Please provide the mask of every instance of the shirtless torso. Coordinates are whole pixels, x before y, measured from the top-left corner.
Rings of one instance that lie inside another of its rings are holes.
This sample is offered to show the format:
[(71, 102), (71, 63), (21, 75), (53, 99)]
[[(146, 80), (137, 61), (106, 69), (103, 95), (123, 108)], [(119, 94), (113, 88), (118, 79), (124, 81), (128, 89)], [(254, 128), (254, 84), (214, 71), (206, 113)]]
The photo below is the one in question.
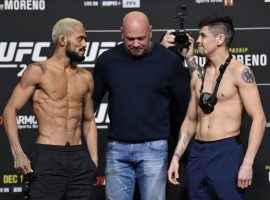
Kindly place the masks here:
[(36, 143), (44, 144), (65, 145), (66, 141), (73, 145), (81, 144), (81, 125), (85, 103), (92, 93), (93, 84), (91, 80), (92, 78), (89, 72), (84, 69), (73, 66), (66, 69), (52, 65), (49, 60), (39, 64), (33, 64), (32, 68), (39, 68), (34, 70), (41, 71), (37, 78), (38, 82), (32, 97), (34, 111), (37, 117), (39, 124), (39, 136)]
[[(196, 134), (195, 138), (199, 140), (206, 141), (212, 141), (230, 137), (235, 136), (240, 134), (240, 127), (242, 119), (244, 109), (243, 108), (243, 103), (240, 96), (238, 88), (238, 81), (241, 76), (237, 77), (237, 70), (245, 68), (245, 66), (233, 59), (230, 64), (227, 68), (224, 74), (217, 92), (217, 98), (218, 100), (216, 104), (213, 112), (209, 114), (204, 114), (200, 107), (197, 106), (198, 122), (196, 128)], [(203, 92), (213, 93), (219, 71), (212, 67), (208, 67), (206, 71), (204, 81)], [(194, 86), (196, 101), (198, 101), (200, 97), (201, 93), (200, 91), (202, 83), (202, 80), (198, 74), (194, 74)]]
[(43, 62), (31, 64), (26, 69), (20, 81), (15, 88), (11, 97), (5, 109), (4, 115), (6, 123), (5, 126), (7, 131), (11, 146), (12, 153), (14, 157), (14, 166), (20, 172), (26, 173), (31, 171), (30, 162), (23, 152), (18, 136), (18, 129), (16, 125), (16, 111), (21, 109), (30, 98), (33, 104), (33, 109), (38, 121), (39, 129), (39, 133), (37, 141), (38, 144), (58, 145), (62, 146), (67, 145), (78, 145), (82, 144), (81, 134), (81, 130), (83, 130), (89, 152), (96, 165), (97, 163), (97, 144), (96, 128), (94, 120), (92, 101), (93, 83), (92, 75), (87, 70), (71, 65), (64, 67), (63, 63), (53, 57)]

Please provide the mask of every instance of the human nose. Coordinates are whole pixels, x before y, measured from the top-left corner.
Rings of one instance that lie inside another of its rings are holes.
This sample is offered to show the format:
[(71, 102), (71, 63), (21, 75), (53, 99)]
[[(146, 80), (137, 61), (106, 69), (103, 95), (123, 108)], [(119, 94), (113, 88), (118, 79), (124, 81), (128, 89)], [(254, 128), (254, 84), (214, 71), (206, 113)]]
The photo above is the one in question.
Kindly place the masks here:
[(84, 48), (85, 47), (87, 46), (86, 41), (84, 38), (81, 42), (81, 44)]
[(139, 42), (136, 38), (133, 43), (133, 44), (134, 47), (138, 47), (139, 46)]
[(200, 35), (196, 41), (196, 43), (200, 43), (201, 42), (201, 38)]

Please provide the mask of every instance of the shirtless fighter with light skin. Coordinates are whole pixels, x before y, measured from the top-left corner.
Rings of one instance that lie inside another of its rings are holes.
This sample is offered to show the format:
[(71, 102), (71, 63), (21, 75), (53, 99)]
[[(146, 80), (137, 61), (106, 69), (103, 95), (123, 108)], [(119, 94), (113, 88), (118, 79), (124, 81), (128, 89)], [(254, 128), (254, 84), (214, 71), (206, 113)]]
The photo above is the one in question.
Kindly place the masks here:
[[(23, 74), (20, 81), (15, 88), (6, 106), (4, 113), (5, 126), (14, 159), (14, 167), (21, 173), (26, 174), (32, 172), (31, 164), (28, 158), (25, 154), (21, 146), (18, 135), (18, 129), (16, 121), (16, 112), (22, 108), (30, 98), (33, 104), (33, 109), (38, 121), (39, 129), (39, 134), (36, 142), (41, 149), (48, 148), (53, 155), (53, 151), (67, 151), (65, 149), (70, 149), (67, 155), (82, 151), (81, 150), (82, 139), (81, 126), (87, 147), (86, 154), (90, 158), (82, 160), (86, 160), (89, 162), (84, 166), (88, 166), (96, 167), (98, 162), (97, 151), (97, 131), (94, 119), (92, 102), (93, 82), (92, 75), (86, 70), (78, 67), (72, 62), (84, 60), (84, 55), (86, 48), (86, 33), (82, 23), (77, 20), (69, 18), (65, 18), (57, 22), (54, 27), (52, 33), (53, 42), (56, 48), (52, 57), (42, 62), (30, 64)], [(71, 159), (77, 159), (75, 156)]]
[[(199, 26), (199, 36), (197, 40), (199, 56), (206, 56), (208, 61), (203, 74), (200, 70), (195, 70), (192, 75), (191, 84), (191, 98), (186, 116), (180, 130), (178, 143), (168, 171), (168, 177), (170, 182), (174, 184), (179, 184), (178, 180), (179, 176), (178, 171), (179, 165), (179, 161), (192, 137), (195, 135), (195, 141), (192, 148), (188, 166), (187, 165), (189, 197), (191, 200), (196, 199), (208, 199), (208, 197), (220, 199), (244, 199), (243, 189), (251, 185), (252, 181), (253, 167), (254, 159), (262, 140), (264, 133), (266, 121), (258, 90), (256, 85), (254, 76), (249, 67), (232, 58), (227, 67), (221, 80), (220, 85), (217, 91), (217, 101), (212, 112), (206, 114), (199, 105), (201, 99), (199, 97), (205, 93), (212, 94), (215, 87), (220, 67), (229, 56), (229, 46), (233, 38), (233, 26), (230, 18), (220, 16), (204, 17)], [(241, 145), (237, 142), (244, 111), (251, 117), (252, 121), (249, 136), (247, 151), (243, 154)], [(194, 41), (190, 36), (191, 48), (185, 54), (186, 61), (195, 68), (199, 69), (194, 60), (193, 53), (193, 45)], [(174, 38), (167, 33), (168, 44)]]

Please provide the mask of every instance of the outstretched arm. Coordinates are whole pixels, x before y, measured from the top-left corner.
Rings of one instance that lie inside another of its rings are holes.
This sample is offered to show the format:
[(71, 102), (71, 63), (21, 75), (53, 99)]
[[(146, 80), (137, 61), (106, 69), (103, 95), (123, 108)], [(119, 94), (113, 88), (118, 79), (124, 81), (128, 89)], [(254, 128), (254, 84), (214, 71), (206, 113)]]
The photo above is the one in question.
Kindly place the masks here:
[(16, 118), (17, 111), (21, 109), (26, 103), (30, 98), (35, 90), (36, 84), (38, 84), (41, 77), (43, 73), (43, 68), (41, 64), (36, 63), (36, 64), (29, 65), (23, 74), (21, 80), (16, 86), (4, 110), (4, 122), (5, 128), (9, 141), (11, 149), (12, 154), (14, 159), (14, 168), (20, 173), (24, 173), (24, 174), (28, 173), (32, 171), (29, 160), (24, 153), (19, 140), (18, 133), (18, 128)]
[(255, 157), (257, 153), (263, 137), (265, 129), (266, 121), (265, 116), (261, 102), (260, 97), (255, 80), (254, 76), (252, 72), (249, 67), (244, 66), (237, 70), (237, 83), (242, 101), (243, 101), (244, 107), (247, 113), (252, 119), (252, 124), (250, 130), (247, 150), (244, 157), (243, 162), (240, 168), (238, 175), (238, 187), (245, 188), (252, 184), (253, 169), (252, 169)]

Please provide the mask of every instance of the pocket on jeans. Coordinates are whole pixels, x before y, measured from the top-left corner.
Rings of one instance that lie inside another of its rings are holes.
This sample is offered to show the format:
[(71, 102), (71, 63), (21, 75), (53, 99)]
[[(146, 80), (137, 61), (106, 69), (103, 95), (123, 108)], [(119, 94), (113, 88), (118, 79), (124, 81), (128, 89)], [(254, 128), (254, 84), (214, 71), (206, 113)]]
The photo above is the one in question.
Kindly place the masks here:
[(167, 151), (168, 147), (168, 145), (167, 140), (157, 140), (159, 141), (155, 141), (149, 142), (147, 143), (149, 147), (150, 148), (154, 150), (161, 151)]

